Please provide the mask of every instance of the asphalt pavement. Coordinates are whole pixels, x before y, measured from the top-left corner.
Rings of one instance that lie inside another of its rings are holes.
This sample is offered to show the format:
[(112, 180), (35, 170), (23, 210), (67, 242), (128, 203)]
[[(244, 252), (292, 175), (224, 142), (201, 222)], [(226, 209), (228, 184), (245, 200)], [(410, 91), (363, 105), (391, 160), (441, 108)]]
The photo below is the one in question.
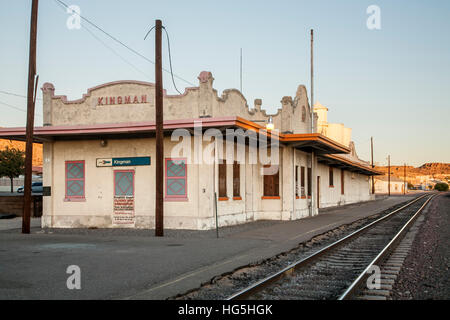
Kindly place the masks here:
[[(287, 222), (273, 221), (262, 221), (221, 229), (221, 238), (215, 239), (215, 231), (183, 231), (167, 230), (165, 238), (155, 238), (152, 230), (83, 230), (75, 229), (43, 230), (35, 226), (30, 235), (22, 235), (16, 225), (0, 227), (0, 299), (164, 299), (197, 287), (215, 276), (292, 249), (300, 243), (336, 227), (383, 211), (395, 205), (410, 200), (411, 196), (397, 196), (335, 209), (327, 210), (316, 217)], [(81, 271), (81, 290), (68, 290), (67, 279), (72, 275), (67, 273), (67, 267), (77, 265)]]

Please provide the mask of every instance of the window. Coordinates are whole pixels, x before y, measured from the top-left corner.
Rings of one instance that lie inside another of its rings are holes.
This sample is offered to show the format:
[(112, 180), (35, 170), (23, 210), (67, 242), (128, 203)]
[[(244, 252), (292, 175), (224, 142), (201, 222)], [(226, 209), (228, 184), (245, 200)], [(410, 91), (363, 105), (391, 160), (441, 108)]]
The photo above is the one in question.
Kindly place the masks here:
[(166, 160), (165, 180), (166, 184), (166, 200), (187, 200), (187, 174), (186, 159), (173, 159), (171, 158)]
[[(265, 165), (264, 168), (268, 171), (270, 170), (272, 174), (265, 174), (264, 177), (264, 194), (263, 198), (279, 198), (279, 166), (277, 166)], [(276, 173), (272, 172), (276, 171)]]
[(301, 194), (302, 198), (306, 197), (305, 188), (305, 167), (302, 166), (301, 169)]
[(227, 181), (226, 176), (227, 172), (226, 167), (227, 166), (224, 160), (220, 161), (218, 166), (219, 180), (219, 200), (228, 200), (227, 193)]
[(334, 175), (333, 168), (331, 167), (329, 167), (329, 185), (330, 187), (334, 187), (334, 178), (333, 173)]
[(298, 176), (298, 166), (295, 166), (295, 195), (297, 199), (299, 197), (299, 193)]
[(235, 200), (239, 200), (241, 199), (240, 192), (240, 165), (236, 160), (233, 165), (233, 199)]
[(114, 171), (114, 195), (117, 197), (134, 197), (134, 170), (118, 170)]
[(341, 169), (341, 194), (344, 195), (345, 191), (345, 183), (344, 185), (345, 179), (345, 173), (344, 169)]
[(85, 200), (85, 161), (65, 161), (65, 169), (66, 187), (65, 185), (66, 193), (66, 200), (71, 201), (76, 200)]
[(307, 191), (308, 197), (311, 197), (312, 189), (312, 169), (310, 168), (309, 167), (307, 172), (308, 176), (308, 179), (307, 177), (308, 181), (307, 184), (308, 189)]
[(306, 110), (305, 106), (302, 106), (302, 122), (305, 122), (306, 120)]

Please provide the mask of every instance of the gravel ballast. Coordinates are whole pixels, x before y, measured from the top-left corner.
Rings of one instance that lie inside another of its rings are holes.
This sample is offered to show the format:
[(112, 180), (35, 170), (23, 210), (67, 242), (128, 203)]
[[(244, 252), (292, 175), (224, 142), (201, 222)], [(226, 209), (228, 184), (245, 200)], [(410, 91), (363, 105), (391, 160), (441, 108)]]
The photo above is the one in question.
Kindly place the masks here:
[(392, 291), (392, 299), (408, 300), (413, 299), (417, 300), (438, 299), (450, 299), (450, 274), (449, 270), (450, 262), (450, 230), (449, 226), (450, 212), (450, 192), (439, 196), (432, 201), (430, 205), (424, 213), (425, 218), (415, 238), (408, 256), (405, 260)]

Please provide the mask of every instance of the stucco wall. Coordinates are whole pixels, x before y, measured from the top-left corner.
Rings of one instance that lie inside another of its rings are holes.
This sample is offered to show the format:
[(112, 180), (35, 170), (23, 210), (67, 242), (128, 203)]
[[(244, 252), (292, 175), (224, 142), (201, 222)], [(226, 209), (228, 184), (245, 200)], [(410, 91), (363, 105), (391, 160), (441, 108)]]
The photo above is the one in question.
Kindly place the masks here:
[[(383, 194), (387, 194), (389, 190), (388, 185), (388, 181), (380, 180), (375, 178), (374, 183), (375, 181), (375, 193)], [(390, 186), (390, 192), (394, 194), (398, 194), (403, 193), (404, 182), (400, 181), (391, 181)]]
[[(116, 81), (92, 88), (80, 99), (69, 102), (66, 96), (55, 95), (55, 88), (53, 84), (47, 83), (43, 85), (44, 107), (44, 124), (56, 126), (65, 125), (82, 125), (120, 123), (142, 121), (154, 121), (155, 109), (155, 84), (138, 81)], [(213, 87), (213, 78), (210, 72), (202, 72), (199, 77), (199, 87), (187, 88), (183, 95), (164, 95), (164, 119), (168, 120), (207, 117), (238, 116), (250, 120), (268, 120), (272, 116), (276, 128), (281, 132), (305, 133), (310, 131), (310, 110), (305, 86), (299, 86), (294, 97), (284, 97), (281, 101), (281, 106), (275, 114), (269, 115), (262, 108), (262, 99), (256, 99), (253, 106), (249, 106), (241, 92), (235, 89), (225, 90), (220, 97)], [(126, 98), (130, 98), (130, 103), (126, 103)], [(305, 113), (304, 122), (301, 114)]]
[[(154, 161), (155, 157), (154, 139), (150, 138), (144, 139), (108, 140), (106, 147), (101, 147), (99, 140), (73, 141), (58, 141), (44, 144), (44, 185), (52, 185), (52, 197), (44, 197), (44, 212), (43, 225), (49, 227), (112, 227), (114, 170), (135, 169), (135, 213), (136, 219), (135, 228), (154, 228), (155, 187), (154, 183), (155, 169)], [(292, 148), (284, 147), (280, 149), (280, 199), (263, 199), (263, 185), (262, 166), (258, 164), (249, 164), (249, 154), (256, 151), (245, 146), (246, 163), (240, 166), (240, 187), (241, 199), (233, 199), (233, 164), (227, 164), (227, 201), (218, 201), (217, 207), (220, 226), (232, 225), (258, 220), (293, 220), (310, 216), (309, 203), (311, 199), (297, 199), (294, 195), (295, 173), (293, 163), (298, 166), (300, 184), (300, 167), (305, 166), (305, 187), (307, 187), (307, 169), (310, 165), (309, 154), (296, 150), (294, 157)], [(218, 190), (218, 164), (187, 164), (187, 185), (188, 201), (165, 201), (164, 205), (165, 227), (173, 229), (210, 229), (215, 227), (214, 192)], [(334, 189), (328, 186), (328, 166), (316, 163), (316, 174), (321, 177), (320, 196), (320, 207), (325, 207), (370, 200), (368, 177), (346, 171), (345, 180), (345, 195), (340, 194), (340, 170), (334, 168)], [(65, 161), (85, 160), (86, 199), (82, 202), (69, 202), (65, 200)], [(96, 158), (127, 157), (139, 156), (150, 156), (152, 160), (151, 166), (121, 167), (96, 167)], [(171, 157), (173, 148), (177, 142), (165, 138), (165, 157)], [(204, 149), (210, 142), (203, 142)]]
[(346, 146), (350, 146), (351, 138), (352, 129), (346, 127), (341, 123), (329, 123), (327, 119), (328, 108), (325, 107), (318, 102), (314, 107), (314, 111), (317, 115), (317, 132), (318, 132), (328, 137), (333, 140), (338, 142)]
[[(136, 227), (150, 228), (154, 226), (154, 217), (155, 187), (154, 181), (155, 171), (155, 166), (153, 162), (155, 158), (155, 144), (148, 139), (130, 139), (128, 140), (108, 140), (107, 147), (101, 147), (99, 141), (59, 141), (53, 143), (53, 179), (49, 177), (49, 171), (44, 169), (44, 183), (48, 184), (52, 179), (52, 197), (45, 197), (44, 208), (45, 224), (57, 227), (88, 227), (92, 226), (101, 227), (107, 227), (112, 226), (114, 170), (135, 169), (135, 205)], [(202, 217), (205, 211), (211, 211), (210, 194), (205, 193), (208, 188), (208, 181), (199, 182), (199, 174), (198, 165), (189, 165), (187, 178), (189, 202), (165, 202), (166, 215), (165, 222), (168, 227), (173, 228), (198, 229), (198, 217)], [(74, 161), (77, 160), (85, 160), (85, 194), (86, 200), (82, 202), (71, 202), (65, 201), (65, 161)], [(96, 167), (96, 158), (127, 157), (137, 157), (140, 156), (150, 156), (152, 160), (151, 166), (121, 167), (108, 167), (100, 168)], [(171, 146), (175, 143), (166, 138), (165, 145), (165, 157), (170, 157)], [(212, 174), (212, 166), (203, 165), (202, 171), (205, 175)], [(200, 195), (199, 190), (206, 191)], [(46, 152), (46, 157), (51, 157)]]
[[(44, 144), (45, 161), (44, 184), (52, 186), (52, 195), (44, 198), (44, 212), (43, 225), (47, 227), (112, 227), (114, 170), (135, 169), (135, 228), (154, 228), (154, 222), (155, 184), (154, 186), (155, 168), (154, 161), (155, 155), (154, 138), (143, 139), (107, 140), (107, 147), (101, 147), (99, 140), (73, 141), (58, 141)], [(204, 164), (187, 163), (187, 185), (188, 201), (164, 201), (164, 227), (174, 229), (210, 229), (215, 227), (214, 202), (214, 191), (218, 189), (218, 164)], [(249, 145), (245, 149), (247, 161), (240, 169), (240, 182), (241, 200), (233, 199), (233, 164), (227, 165), (227, 181), (228, 201), (218, 201), (217, 206), (220, 226), (233, 225), (259, 219), (279, 219), (282, 207), (281, 200), (262, 200), (263, 188), (260, 164), (252, 165), (248, 163)], [(85, 160), (85, 201), (65, 201), (65, 161), (78, 161)], [(140, 156), (151, 156), (151, 166), (119, 167), (96, 167), (96, 158), (127, 157), (138, 157)], [(172, 156), (172, 148), (177, 144), (168, 137), (165, 140), (165, 159)], [(204, 149), (210, 142), (203, 142)]]
[(368, 176), (344, 170), (344, 195), (341, 194), (341, 178), (342, 170), (333, 167), (333, 187), (330, 186), (329, 181), (329, 167), (320, 163), (317, 168), (317, 175), (320, 176), (320, 208), (330, 207), (364, 201), (368, 201), (372, 199), (370, 192), (369, 180)]
[[(108, 139), (106, 146), (100, 146), (100, 140), (57, 141), (44, 143), (44, 186), (52, 186), (52, 195), (43, 199), (44, 208), (43, 225), (49, 227), (114, 227), (112, 220), (114, 197), (114, 169), (135, 169), (135, 228), (154, 228), (155, 188), (155, 142), (153, 138), (130, 139)], [(298, 165), (298, 176), (300, 181), (300, 167), (304, 166), (307, 180), (307, 168), (311, 166), (309, 154), (285, 145), (280, 146), (280, 199), (263, 199), (263, 186), (262, 164), (250, 164), (249, 157), (259, 151), (247, 145), (245, 149), (245, 163), (240, 166), (240, 199), (233, 199), (233, 167), (231, 162), (227, 167), (227, 200), (216, 203), (220, 227), (258, 220), (287, 220), (298, 219), (318, 214), (317, 208), (310, 210), (311, 199), (295, 198), (295, 170)], [(91, 88), (80, 100), (68, 101), (66, 97), (56, 95), (52, 84), (44, 83), (44, 126), (68, 126), (153, 121), (155, 112), (155, 89), (154, 84), (136, 81), (118, 81)], [(249, 107), (243, 95), (236, 89), (225, 90), (220, 97), (213, 88), (213, 78), (210, 72), (202, 72), (199, 77), (199, 87), (187, 88), (183, 95), (164, 96), (164, 120), (194, 119), (204, 117), (238, 116), (250, 120), (268, 121), (269, 116), (262, 108), (262, 100), (256, 99), (253, 106)], [(215, 164), (187, 163), (187, 201), (164, 201), (164, 228), (207, 230), (215, 227), (215, 194), (218, 190), (218, 150), (214, 149)], [(320, 207), (325, 207), (370, 200), (368, 176), (346, 172), (344, 196), (340, 192), (340, 170), (335, 169), (333, 189), (328, 186), (328, 166), (315, 162), (314, 187), (316, 191), (316, 176), (320, 175)], [(310, 111), (305, 86), (299, 86), (294, 97), (282, 97), (281, 106), (273, 117), (275, 128), (281, 132), (307, 133), (311, 131)], [(66, 201), (65, 196), (65, 161), (85, 160), (86, 201)], [(151, 166), (121, 167), (96, 167), (96, 158), (136, 157), (151, 156)], [(349, 145), (351, 131), (342, 125), (331, 130), (336, 141)], [(165, 137), (165, 158), (174, 156), (171, 151), (177, 143)], [(190, 152), (194, 155), (194, 148), (206, 147), (209, 142), (190, 145)]]

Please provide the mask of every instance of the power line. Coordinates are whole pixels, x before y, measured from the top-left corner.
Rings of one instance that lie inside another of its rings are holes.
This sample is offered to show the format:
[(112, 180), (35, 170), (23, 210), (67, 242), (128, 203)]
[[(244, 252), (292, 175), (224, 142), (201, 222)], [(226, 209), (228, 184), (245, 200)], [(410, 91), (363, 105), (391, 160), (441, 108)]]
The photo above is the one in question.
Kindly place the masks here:
[(109, 46), (95, 35), (92, 31), (85, 27), (84, 28), (84, 29), (103, 45), (113, 53), (130, 66), (137, 71), (145, 76), (149, 79), (153, 79), (152, 77), (141, 70), (133, 64), (123, 57), (112, 48)]
[(174, 87), (177, 92), (181, 95), (181, 93), (177, 88), (174, 79), (174, 77), (172, 65), (171, 53), (170, 44), (169, 35), (165, 27), (163, 25), (162, 29), (165, 31), (167, 39), (168, 45), (169, 62), (170, 66), (170, 71), (172, 79), (172, 82)]
[[(0, 104), (4, 105), (13, 109), (26, 113), (27, 111), (19, 107), (14, 106), (4, 102), (0, 101)], [(37, 113), (36, 114), (36, 115), (42, 117), (42, 115)]]
[[(129, 50), (133, 53), (137, 55), (147, 61), (153, 64), (155, 64), (155, 62), (145, 56), (127, 45), (109, 33), (104, 30), (100, 27), (83, 16), (73, 11), (72, 10), (73, 13), (78, 15), (79, 17), (104, 34), (113, 40)], [(188, 81), (177, 75), (173, 75), (177, 78), (189, 84), (189, 85), (196, 86), (192, 82)], [(60, 0), (55, 0), (53, 1), (57, 2), (66, 8), (70, 10), (69, 6), (62, 1)], [(162, 70), (163, 70), (168, 73), (172, 73), (168, 70), (163, 68)]]
[[(138, 68), (133, 64), (126, 59), (118, 53), (111, 47), (98, 37), (96, 36), (94, 32), (89, 29), (88, 27), (84, 26), (83, 25), (83, 29), (86, 31), (93, 37), (114, 54), (120, 58), (123, 61), (137, 71), (142, 74), (149, 79), (151, 79), (153, 78)], [(60, 6), (61, 10), (65, 10), (61, 4)]]
[[(1, 90), (0, 89), (0, 93), (12, 96), (20, 97), (23, 98), (27, 98), (27, 96), (13, 93)], [(37, 98), (37, 100), (42, 100), (41, 98)]]
[[(174, 79), (174, 75), (173, 72), (171, 55), (170, 42), (169, 34), (164, 26), (162, 26), (162, 29), (165, 31), (167, 39), (168, 47), (169, 62), (170, 66), (170, 71), (171, 75), (172, 83), (175, 89), (180, 95), (182, 94), (178, 89), (176, 86)], [(145, 41), (147, 37), (153, 29), (157, 26), (153, 26), (147, 33), (144, 38)]]

